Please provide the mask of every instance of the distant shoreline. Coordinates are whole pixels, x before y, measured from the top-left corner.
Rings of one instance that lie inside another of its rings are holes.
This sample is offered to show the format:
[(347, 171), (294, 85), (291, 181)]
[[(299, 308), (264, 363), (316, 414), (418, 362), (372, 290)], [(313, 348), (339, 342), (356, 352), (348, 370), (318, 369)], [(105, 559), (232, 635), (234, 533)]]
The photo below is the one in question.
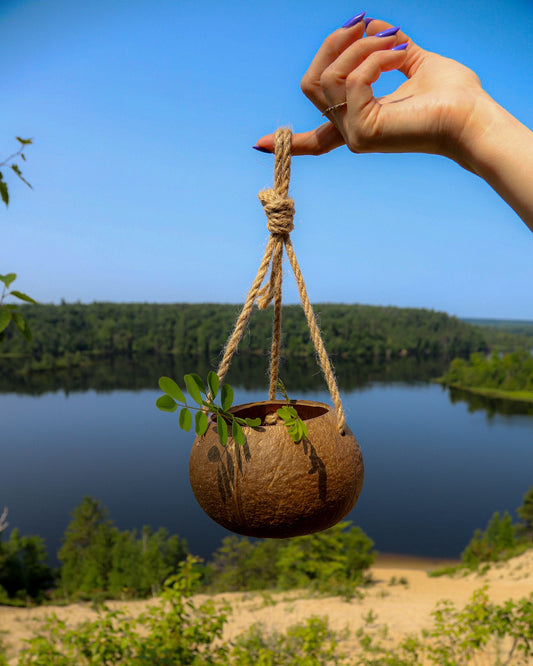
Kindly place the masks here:
[(498, 399), (520, 402), (533, 403), (533, 392), (525, 391), (508, 391), (490, 388), (465, 386), (457, 383), (447, 383), (441, 378), (434, 380), (434, 381), (450, 388), (468, 392), (473, 394), (480, 395), (487, 398)]

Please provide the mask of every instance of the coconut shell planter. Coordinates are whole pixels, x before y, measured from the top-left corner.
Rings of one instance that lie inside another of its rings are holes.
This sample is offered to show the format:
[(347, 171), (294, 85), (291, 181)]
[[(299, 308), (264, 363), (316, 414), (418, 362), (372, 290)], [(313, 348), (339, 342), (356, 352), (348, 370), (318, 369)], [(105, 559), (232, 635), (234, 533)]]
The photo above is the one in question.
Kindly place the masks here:
[[(274, 188), (258, 193), (265, 211), (270, 237), (259, 269), (223, 354), (218, 370), (208, 374), (207, 387), (198, 375), (190, 374), (184, 377), (187, 390), (196, 405), (188, 404), (182, 391), (172, 378), (162, 377), (158, 383), (165, 393), (155, 404), (164, 411), (175, 411), (181, 405), (179, 425), (189, 431), (194, 423), (190, 409), (195, 410), (194, 425), (197, 436), (193, 444), (189, 462), (189, 473), (192, 490), (200, 506), (216, 522), (227, 529), (245, 536), (283, 538), (313, 533), (333, 526), (352, 510), (361, 492), (364, 474), (362, 455), (356, 438), (347, 426), (335, 377), (318, 328), (290, 237), (293, 228), (294, 202), (288, 196), (291, 156), (291, 131), (279, 128), (275, 136)], [(285, 251), (294, 274), (312, 341), (334, 405), (302, 400), (290, 400), (277, 374), (281, 350), (282, 260)], [(269, 400), (232, 407), (233, 390), (223, 381), (255, 305), (265, 310), (272, 302), (274, 306), (270, 370)], [(221, 385), (221, 406), (213, 402)], [(286, 400), (276, 400), (278, 391)], [(270, 267), (270, 277), (262, 287)]]
[(216, 420), (211, 420), (207, 432), (194, 440), (189, 462), (189, 475), (193, 492), (200, 506), (215, 521), (227, 529), (245, 536), (279, 538), (291, 537), (320, 531), (332, 526), (346, 516), (355, 505), (362, 488), (364, 473), (362, 455), (356, 439), (347, 427), (343, 436), (338, 431), (336, 413), (327, 404), (302, 400), (290, 401), (308, 428), (308, 436), (297, 443), (291, 438), (283, 421), (277, 422), (276, 409), (284, 405), (283, 400), (250, 403), (234, 407), (230, 411), (243, 418), (261, 418), (262, 424), (258, 429), (245, 428), (246, 442), (242, 447), (231, 439), (222, 447), (218, 437)]

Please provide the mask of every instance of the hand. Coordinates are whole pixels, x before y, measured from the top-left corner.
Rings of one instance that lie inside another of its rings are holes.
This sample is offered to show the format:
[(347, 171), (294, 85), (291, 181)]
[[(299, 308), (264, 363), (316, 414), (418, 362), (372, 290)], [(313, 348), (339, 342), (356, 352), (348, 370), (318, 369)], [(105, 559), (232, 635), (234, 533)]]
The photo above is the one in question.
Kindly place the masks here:
[[(441, 154), (453, 159), (470, 170), (463, 144), (476, 140), (476, 135), (485, 129), (477, 120), (476, 109), (480, 101), (488, 98), (475, 73), (457, 62), (422, 49), (400, 31), (393, 36), (374, 36), (392, 27), (389, 23), (372, 19), (364, 36), (364, 20), (349, 28), (341, 28), (328, 36), (314, 58), (301, 83), (303, 92), (321, 112), (330, 106), (346, 101), (347, 105), (328, 113), (330, 121), (311, 131), (292, 135), (293, 155), (313, 154), (318, 156), (344, 144), (353, 152), (420, 152)], [(382, 73), (398, 68), (408, 79), (393, 92), (381, 98), (375, 98), (371, 87)], [(273, 151), (273, 135), (268, 135), (258, 140), (258, 146)], [(407, 42), (406, 50), (390, 49)]]

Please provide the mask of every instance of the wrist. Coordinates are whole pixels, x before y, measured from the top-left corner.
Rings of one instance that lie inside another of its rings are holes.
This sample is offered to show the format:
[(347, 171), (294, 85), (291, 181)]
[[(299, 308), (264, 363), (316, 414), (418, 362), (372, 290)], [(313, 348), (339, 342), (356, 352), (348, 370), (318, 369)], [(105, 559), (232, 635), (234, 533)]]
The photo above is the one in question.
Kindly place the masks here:
[(457, 143), (457, 150), (453, 158), (460, 164), (482, 178), (506, 200), (533, 231), (533, 132), (498, 104), (486, 93), (482, 91)]

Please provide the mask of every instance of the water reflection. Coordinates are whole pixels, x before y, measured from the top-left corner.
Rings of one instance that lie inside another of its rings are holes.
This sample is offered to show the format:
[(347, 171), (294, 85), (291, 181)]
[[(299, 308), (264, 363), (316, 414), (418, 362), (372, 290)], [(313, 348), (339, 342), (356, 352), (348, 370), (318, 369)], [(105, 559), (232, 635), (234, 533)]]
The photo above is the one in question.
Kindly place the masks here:
[(490, 398), (459, 389), (455, 388), (449, 388), (449, 399), (452, 404), (463, 402), (467, 403), (468, 412), (473, 413), (477, 411), (482, 411), (486, 413), (488, 418), (492, 418), (497, 414), (502, 415), (513, 416), (518, 415), (533, 416), (533, 403), (522, 402), (509, 400)]
[[(0, 359), (0, 393), (14, 393), (38, 396), (48, 392), (63, 391), (67, 394), (92, 390), (99, 392), (108, 392), (116, 390), (132, 390), (157, 389), (158, 378), (162, 375), (168, 375), (179, 380), (186, 372), (196, 372), (205, 377), (209, 371), (217, 367), (217, 359), (173, 356), (144, 356), (136, 358), (116, 357), (96, 360), (85, 366), (50, 372), (22, 372), (23, 360)], [(343, 392), (370, 386), (374, 382), (401, 382), (410, 384), (431, 379), (441, 375), (447, 366), (446, 361), (405, 358), (392, 361), (367, 364), (333, 358), (339, 387)], [(280, 374), (290, 393), (299, 395), (324, 389), (325, 383), (321, 372), (314, 358), (306, 357), (291, 357), (280, 362)], [(226, 380), (235, 387), (251, 390), (268, 390), (268, 357), (236, 354)]]

